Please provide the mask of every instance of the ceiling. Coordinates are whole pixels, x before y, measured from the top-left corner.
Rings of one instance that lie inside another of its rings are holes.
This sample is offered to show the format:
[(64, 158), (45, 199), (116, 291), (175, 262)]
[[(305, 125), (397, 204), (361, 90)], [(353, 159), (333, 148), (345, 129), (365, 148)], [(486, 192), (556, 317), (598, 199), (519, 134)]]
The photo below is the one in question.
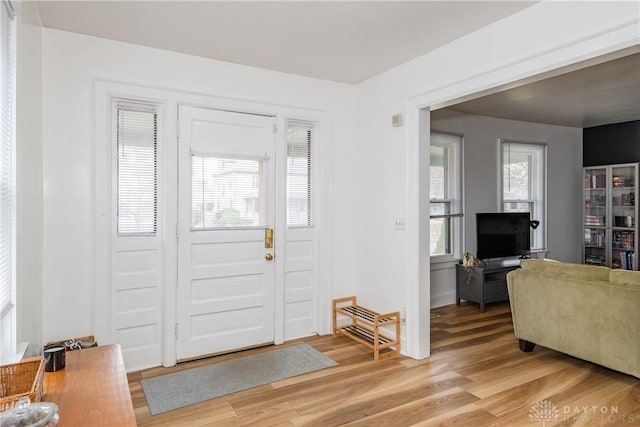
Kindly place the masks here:
[(525, 121), (583, 128), (635, 120), (640, 120), (640, 54), (636, 53), (602, 63), (516, 87), (454, 105), (451, 109), (468, 113)]
[(39, 0), (37, 4), (43, 26), (63, 30), (267, 69), (347, 83), (357, 83), (533, 5), (535, 1), (70, 1)]
[[(37, 4), (43, 26), (261, 68), (351, 84), (355, 84), (526, 8), (536, 1), (117, 1), (72, 1), (38, 0)], [(640, 56), (637, 48), (632, 55), (575, 67), (568, 73), (556, 71), (553, 76), (532, 78), (529, 82), (517, 82), (508, 88), (494, 89), (488, 95), (467, 100), (450, 108), (468, 113), (575, 127), (587, 127), (640, 119)]]

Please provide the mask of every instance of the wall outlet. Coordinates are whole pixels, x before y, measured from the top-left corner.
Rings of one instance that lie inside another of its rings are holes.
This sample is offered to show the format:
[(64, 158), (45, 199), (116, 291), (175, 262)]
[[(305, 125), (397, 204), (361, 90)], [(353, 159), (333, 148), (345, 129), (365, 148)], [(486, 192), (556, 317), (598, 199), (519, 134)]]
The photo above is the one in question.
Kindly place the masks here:
[(406, 220), (403, 218), (397, 218), (395, 219), (394, 220), (394, 229), (397, 230), (406, 230)]

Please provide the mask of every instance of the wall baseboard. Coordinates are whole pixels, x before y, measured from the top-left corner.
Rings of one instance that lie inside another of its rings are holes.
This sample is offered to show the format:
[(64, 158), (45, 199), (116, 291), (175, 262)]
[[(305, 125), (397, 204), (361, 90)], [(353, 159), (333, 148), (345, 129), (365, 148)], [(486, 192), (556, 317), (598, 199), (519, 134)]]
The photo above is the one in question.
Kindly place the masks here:
[(431, 302), (430, 307), (435, 308), (453, 304), (456, 302), (456, 296), (454, 292), (444, 294), (436, 295), (431, 295)]

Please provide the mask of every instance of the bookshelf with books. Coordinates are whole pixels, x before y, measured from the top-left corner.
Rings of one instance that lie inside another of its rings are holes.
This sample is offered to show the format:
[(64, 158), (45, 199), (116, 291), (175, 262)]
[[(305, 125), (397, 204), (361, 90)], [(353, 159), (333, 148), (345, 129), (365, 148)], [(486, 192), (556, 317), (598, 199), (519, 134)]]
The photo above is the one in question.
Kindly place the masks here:
[(638, 163), (588, 167), (584, 168), (584, 194), (583, 217), (584, 236), (583, 247), (583, 263), (632, 270), (638, 270), (635, 251), (635, 242), (638, 231), (637, 221), (638, 215), (638, 208), (635, 202), (636, 187), (638, 186)]

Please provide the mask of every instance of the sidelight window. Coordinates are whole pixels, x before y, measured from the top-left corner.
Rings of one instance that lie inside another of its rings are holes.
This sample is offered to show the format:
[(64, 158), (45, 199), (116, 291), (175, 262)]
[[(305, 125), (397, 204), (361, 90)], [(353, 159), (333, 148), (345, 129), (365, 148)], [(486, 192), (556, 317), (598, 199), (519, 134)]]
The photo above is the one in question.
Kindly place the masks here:
[(312, 225), (311, 196), (311, 169), (312, 165), (311, 156), (311, 150), (313, 134), (313, 124), (309, 122), (289, 121), (287, 128), (287, 225), (291, 227), (303, 227)]
[(153, 106), (143, 105), (118, 103), (116, 108), (117, 178), (117, 235), (126, 235), (155, 234), (157, 230), (158, 204), (157, 190), (158, 114)]

